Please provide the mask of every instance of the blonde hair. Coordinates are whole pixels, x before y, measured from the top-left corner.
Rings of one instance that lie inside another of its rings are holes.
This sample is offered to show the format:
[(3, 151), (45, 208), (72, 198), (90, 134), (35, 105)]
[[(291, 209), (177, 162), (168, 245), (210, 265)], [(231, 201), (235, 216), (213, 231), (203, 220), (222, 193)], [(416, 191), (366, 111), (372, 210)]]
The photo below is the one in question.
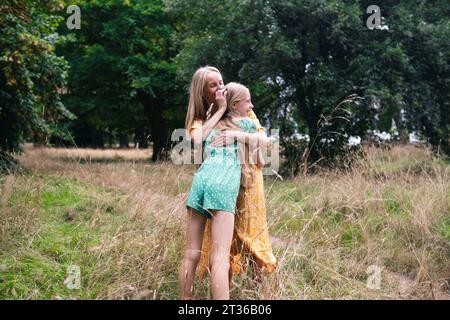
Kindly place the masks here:
[[(227, 91), (227, 109), (221, 119), (218, 123), (220, 130), (241, 130), (240, 127), (235, 124), (232, 120), (230, 114), (231, 113), (233, 104), (245, 99), (249, 93), (249, 89), (243, 85), (235, 82), (229, 82), (225, 87)], [(213, 108), (212, 113), (215, 111)]]
[[(241, 84), (233, 82), (229, 82), (225, 87), (227, 90), (227, 109), (226, 111), (217, 125), (220, 130), (242, 130), (239, 126), (234, 123), (232, 119), (231, 114), (233, 104), (246, 99), (250, 92), (248, 88)], [(245, 188), (251, 187), (253, 185), (255, 178), (255, 174), (253, 164), (261, 168), (264, 166), (264, 162), (260, 148), (257, 146), (257, 150), (253, 150), (255, 153), (250, 154), (250, 147), (246, 143), (244, 147), (239, 149), (239, 154), (241, 161), (242, 167), (241, 182), (241, 186)], [(256, 162), (254, 161), (250, 162), (250, 157), (256, 157)]]
[(220, 75), (220, 71), (216, 68), (211, 66), (205, 66), (197, 69), (192, 78), (189, 90), (189, 100), (188, 109), (185, 122), (185, 129), (190, 130), (194, 119), (206, 120), (206, 109), (208, 109), (208, 103), (204, 97), (204, 92), (207, 82), (207, 76), (212, 72), (216, 72)]

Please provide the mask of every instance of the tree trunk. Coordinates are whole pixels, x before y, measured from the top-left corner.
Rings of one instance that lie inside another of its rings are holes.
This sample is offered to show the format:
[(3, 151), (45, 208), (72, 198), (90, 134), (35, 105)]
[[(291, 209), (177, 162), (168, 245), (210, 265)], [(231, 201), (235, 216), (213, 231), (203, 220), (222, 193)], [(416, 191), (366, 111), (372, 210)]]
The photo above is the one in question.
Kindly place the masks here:
[(104, 134), (103, 130), (95, 128), (94, 127), (93, 134), (93, 140), (95, 148), (104, 148)]
[(149, 120), (150, 128), (151, 131), (150, 138), (153, 146), (152, 161), (156, 161), (162, 159), (164, 156), (164, 151), (166, 147), (166, 144), (168, 133), (163, 117), (164, 104), (161, 100), (151, 98), (149, 95), (142, 92), (138, 93), (138, 98), (143, 106)]
[(129, 148), (129, 136), (126, 134), (121, 134), (123, 133), (119, 134), (119, 145), (121, 149), (125, 149)]
[(113, 138), (112, 131), (111, 129), (108, 130), (109, 140), (109, 147), (111, 148), (113, 147), (112, 142), (113, 139), (111, 138)]
[(162, 106), (158, 106), (153, 110), (156, 111), (152, 114), (151, 123), (151, 140), (153, 144), (153, 148), (152, 161), (160, 160), (164, 158), (164, 152), (166, 148), (166, 142), (167, 134), (165, 125), (163, 120), (162, 113)]
[(146, 130), (142, 127), (136, 127), (135, 130), (135, 142), (136, 146), (138, 143), (140, 149), (141, 148), (148, 148), (149, 146), (148, 140), (147, 137), (148, 135)]

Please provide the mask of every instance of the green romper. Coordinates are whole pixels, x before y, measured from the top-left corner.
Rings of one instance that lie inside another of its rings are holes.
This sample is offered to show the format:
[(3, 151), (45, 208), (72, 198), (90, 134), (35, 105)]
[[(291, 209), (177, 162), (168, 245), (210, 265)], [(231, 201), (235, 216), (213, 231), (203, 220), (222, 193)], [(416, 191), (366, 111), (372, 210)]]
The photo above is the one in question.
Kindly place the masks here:
[[(186, 206), (194, 209), (199, 213), (209, 218), (213, 217), (211, 210), (220, 210), (229, 212), (235, 214), (236, 208), (236, 203), (240, 187), (241, 175), (241, 165), (239, 159), (237, 147), (237, 142), (231, 145), (224, 147), (214, 148), (210, 146), (211, 140), (220, 134), (220, 130), (214, 128), (206, 139), (204, 144), (205, 158), (199, 169), (194, 176)], [(250, 133), (256, 132), (256, 123), (251, 119), (247, 117), (234, 122), (245, 132)]]

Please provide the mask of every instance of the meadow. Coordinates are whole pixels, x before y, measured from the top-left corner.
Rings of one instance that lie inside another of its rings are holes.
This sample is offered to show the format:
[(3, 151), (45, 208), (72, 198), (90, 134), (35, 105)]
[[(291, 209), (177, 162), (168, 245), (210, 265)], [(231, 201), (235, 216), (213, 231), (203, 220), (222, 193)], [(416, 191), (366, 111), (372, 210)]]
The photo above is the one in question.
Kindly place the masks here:
[[(169, 162), (150, 163), (150, 150), (134, 150), (55, 149), (26, 145), (19, 159), (19, 169), (13, 174), (0, 176), (0, 299), (178, 299), (178, 271), (184, 246), (185, 209), (184, 204), (195, 168), (191, 166), (176, 166)], [(265, 177), (265, 186), (269, 228), (274, 251), (278, 261), (278, 268), (262, 282), (254, 282), (251, 269), (233, 278), (231, 299), (450, 299), (450, 167), (449, 162), (434, 156), (428, 149), (409, 145), (384, 148), (367, 147), (366, 156), (349, 172), (329, 170), (312, 175), (293, 178)], [(79, 288), (70, 288), (66, 282), (69, 266), (77, 266), (82, 274)], [(196, 299), (209, 298), (208, 279), (198, 282), (194, 289)]]

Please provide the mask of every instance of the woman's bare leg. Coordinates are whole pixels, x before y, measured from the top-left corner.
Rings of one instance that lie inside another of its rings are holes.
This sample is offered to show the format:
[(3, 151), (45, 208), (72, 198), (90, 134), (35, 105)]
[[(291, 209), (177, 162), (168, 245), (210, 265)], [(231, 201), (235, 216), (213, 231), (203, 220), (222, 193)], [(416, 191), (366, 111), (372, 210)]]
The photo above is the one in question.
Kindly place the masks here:
[(186, 247), (184, 258), (179, 271), (180, 296), (182, 300), (192, 299), (193, 286), (195, 275), (195, 271), (201, 256), (201, 250), (205, 224), (207, 218), (190, 208), (188, 208), (187, 216)]
[(211, 270), (211, 282), (212, 298), (215, 300), (229, 300), (229, 286), (230, 252), (234, 227), (234, 214), (224, 211), (214, 211), (211, 227), (212, 249), (210, 258)]

